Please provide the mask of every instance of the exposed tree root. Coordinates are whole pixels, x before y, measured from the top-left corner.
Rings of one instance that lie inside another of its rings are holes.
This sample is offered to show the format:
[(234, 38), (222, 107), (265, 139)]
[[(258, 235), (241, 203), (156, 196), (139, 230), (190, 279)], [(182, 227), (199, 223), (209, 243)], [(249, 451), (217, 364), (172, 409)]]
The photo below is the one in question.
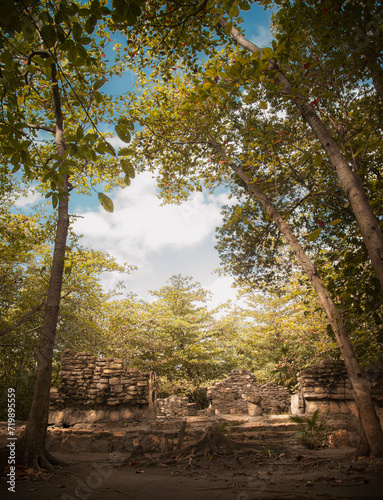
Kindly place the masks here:
[[(32, 448), (28, 446), (25, 437), (23, 436), (18, 439), (16, 446), (16, 463), (21, 466), (29, 468), (33, 468), (34, 472), (42, 476), (43, 476), (45, 472), (54, 472), (55, 468), (54, 466), (62, 466), (66, 463), (58, 459), (45, 450), (38, 447)], [(0, 449), (0, 473), (3, 473), (7, 463), (6, 457), (7, 457), (9, 451), (7, 447)]]
[(183, 458), (198, 456), (209, 454), (214, 455), (227, 455), (243, 453), (256, 453), (260, 451), (253, 445), (232, 440), (227, 437), (220, 431), (219, 427), (215, 424), (207, 428), (199, 440), (184, 447), (178, 450), (166, 452), (161, 455), (159, 459), (165, 459), (176, 455), (178, 459)]

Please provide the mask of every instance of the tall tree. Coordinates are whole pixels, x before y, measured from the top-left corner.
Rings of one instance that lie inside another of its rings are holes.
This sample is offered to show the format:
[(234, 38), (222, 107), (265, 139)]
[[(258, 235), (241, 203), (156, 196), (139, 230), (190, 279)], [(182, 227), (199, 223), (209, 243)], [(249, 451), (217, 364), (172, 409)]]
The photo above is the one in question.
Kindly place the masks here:
[(171, 277), (160, 290), (150, 292), (155, 299), (150, 303), (138, 301), (133, 298), (109, 303), (106, 327), (113, 351), (139, 369), (155, 371), (159, 379), (159, 391), (160, 395), (184, 394), (198, 399), (211, 383), (224, 375), (235, 366), (235, 350), (231, 343), (231, 338), (236, 335), (237, 325), (233, 315), (224, 314), (219, 320), (214, 315), (224, 307), (209, 311), (207, 303), (210, 298), (209, 292), (189, 277), (177, 275)]
[(318, 306), (316, 297), (301, 275), (297, 274), (288, 284), (279, 283), (278, 291), (265, 293), (257, 290), (248, 289), (245, 295), (246, 304), (243, 309), (244, 321), (240, 334), (236, 340), (236, 346), (242, 357), (243, 366), (248, 366), (255, 374), (258, 380), (265, 382), (270, 381), (290, 387), (294, 387), (297, 382), (297, 372), (307, 366), (320, 359), (339, 357), (339, 351), (333, 338), (328, 334), (326, 318)]
[[(151, 77), (160, 74), (169, 80), (179, 64), (187, 66), (191, 73), (198, 72), (201, 64), (199, 54), (203, 51), (211, 57), (219, 53), (223, 44), (227, 46), (236, 45), (242, 49), (231, 54), (231, 65), (224, 64), (224, 70), (217, 66), (204, 95), (222, 91), (222, 79), (235, 79), (239, 85), (244, 85), (256, 101), (264, 89), (270, 96), (279, 99), (278, 108), (292, 111), (291, 104), (311, 129), (334, 170), (353, 211), (377, 277), (383, 288), (383, 234), (379, 222), (370, 203), (359, 175), (352, 167), (330, 128), (317, 111), (318, 95), (312, 98), (310, 80), (302, 82), (294, 56), (290, 59), (290, 48), (297, 40), (305, 45), (306, 52), (313, 46), (313, 56), (326, 60), (327, 52), (323, 50), (323, 43), (319, 54), (315, 53), (316, 39), (310, 45), (308, 35), (300, 33), (294, 38), (289, 31), (286, 22), (288, 15), (283, 18), (284, 7), (289, 8), (290, 2), (275, 2), (282, 12), (280, 24), (282, 28), (275, 50), (269, 48), (261, 49), (247, 39), (234, 24), (241, 10), (249, 10), (252, 2), (235, 0), (227, 3), (206, 2), (202, 4), (198, 2), (185, 5), (175, 1), (159, 4), (145, 4), (145, 14), (139, 21), (136, 36), (130, 38), (129, 63), (141, 72), (143, 81), (146, 76), (142, 68), (152, 64), (153, 56), (158, 53), (157, 63)], [(339, 31), (346, 31), (342, 26), (343, 9), (334, 1), (326, 2), (326, 7), (317, 1), (307, 9), (299, 10), (300, 1), (296, 3), (301, 25), (310, 25), (312, 16), (310, 9), (325, 14), (330, 8), (327, 3), (337, 12)], [(373, 18), (381, 3), (370, 1), (365, 6), (365, 17)], [(342, 57), (347, 68), (349, 50), (353, 50), (353, 46), (342, 45), (338, 51), (337, 61)], [(328, 28), (334, 33), (336, 24), (330, 16), (327, 23), (322, 23), (321, 33)], [(367, 37), (373, 32), (380, 36), (379, 23), (367, 30)], [(334, 34), (331, 44), (335, 45), (337, 38)], [(265, 0), (262, 4), (268, 6), (272, 2)], [(300, 61), (301, 69), (308, 61)], [(353, 75), (355, 65), (348, 69)], [(376, 54), (376, 64), (380, 59), (380, 54)], [(218, 32), (212, 30), (213, 25), (218, 27)], [(231, 66), (232, 70), (228, 76), (227, 69)], [(349, 2), (344, 2), (347, 11)]]
[[(109, 67), (103, 62), (103, 48), (108, 40), (107, 32), (102, 25), (97, 38), (92, 35), (98, 22), (111, 11), (98, 1), (86, 6), (76, 2), (42, 3), (36, 2), (26, 5), (20, 0), (17, 4), (18, 20), (13, 15), (1, 33), (0, 56), (2, 76), (2, 104), (0, 120), (0, 129), (3, 136), (2, 155), (12, 166), (15, 173), (22, 165), (27, 178), (49, 185), (47, 197), (51, 197), (53, 208), (57, 208), (57, 226), (40, 343), (37, 356), (38, 363), (34, 395), (23, 439), (19, 441), (19, 455), (25, 463), (32, 465), (37, 469), (51, 467), (45, 448), (45, 437), (48, 418), (49, 398), (53, 353), (60, 303), (69, 224), (69, 194), (74, 185), (83, 186), (92, 175), (97, 183), (106, 179), (113, 184), (121, 184), (119, 170), (126, 174), (125, 181), (128, 185), (135, 171), (122, 160), (117, 162), (115, 151), (99, 128), (102, 122), (112, 122), (120, 108), (113, 106), (113, 100), (102, 95), (99, 90), (111, 75), (122, 72), (121, 64)], [(120, 116), (116, 128), (117, 135), (125, 142), (129, 142), (131, 125), (127, 118)], [(99, 200), (108, 211), (113, 211), (111, 200), (103, 193), (99, 193)], [(45, 139), (44, 133), (52, 136), (41, 148), (41, 141)], [(127, 13), (123, 12), (116, 18), (121, 18)], [(84, 29), (81, 22), (86, 19)]]
[[(222, 92), (204, 95), (198, 89), (215, 88), (215, 82), (211, 82), (214, 62), (207, 63), (207, 72), (194, 77), (194, 86), (185, 79), (178, 78), (154, 89), (150, 92), (146, 90), (133, 108), (136, 117), (146, 127), (136, 138), (136, 156), (144, 161), (149, 160), (151, 167), (162, 174), (159, 180), (166, 200), (173, 201), (186, 196), (191, 189), (202, 189), (201, 184), (209, 188), (224, 184), (230, 186), (239, 184), (249, 196), (254, 197), (282, 234), (317, 294), (336, 338), (347, 368), (360, 414), (361, 422), (371, 450), (376, 455), (383, 453), (383, 433), (372, 402), (367, 381), (363, 378), (361, 368), (354, 353), (341, 313), (336, 306), (312, 262), (281, 211), (270, 201), (269, 196), (274, 187), (258, 176), (258, 164), (265, 164), (265, 170), (270, 172), (273, 168), (273, 161), (268, 162), (268, 148), (276, 142), (273, 131), (267, 137), (268, 127), (254, 118), (253, 127), (249, 129), (246, 123), (241, 123), (242, 109), (241, 95), (235, 82), (237, 56), (234, 63), (227, 71), (226, 85)], [(248, 139), (249, 131), (254, 138), (258, 129), (265, 139), (254, 145)]]

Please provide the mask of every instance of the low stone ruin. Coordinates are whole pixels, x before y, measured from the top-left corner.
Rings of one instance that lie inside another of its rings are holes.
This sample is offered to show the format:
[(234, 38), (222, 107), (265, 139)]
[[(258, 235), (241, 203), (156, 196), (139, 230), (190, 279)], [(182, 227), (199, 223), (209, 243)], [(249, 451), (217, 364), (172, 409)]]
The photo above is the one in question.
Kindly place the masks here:
[[(343, 362), (338, 362), (327, 360), (315, 365), (311, 365), (298, 373), (298, 380), (299, 392), (292, 397), (292, 413), (297, 414), (311, 414), (318, 408), (323, 415), (349, 415), (358, 416), (356, 405), (354, 401), (351, 385)], [(372, 369), (366, 374), (371, 386), (371, 394), (378, 414), (383, 419), (383, 372), (379, 369)]]
[(210, 403), (210, 410), (213, 410), (217, 415), (222, 414), (247, 414), (250, 416), (258, 416), (264, 414), (278, 414), (289, 413), (290, 409), (291, 392), (286, 388), (270, 383), (262, 385), (258, 384), (255, 377), (250, 371), (243, 369), (233, 369), (226, 380), (217, 383), (208, 389), (208, 399)]
[(61, 360), (61, 370), (59, 374), (61, 381), (59, 388), (51, 388), (49, 423), (59, 425), (73, 425), (77, 423), (102, 422), (115, 422), (146, 419), (155, 417), (155, 405), (156, 397), (155, 376), (153, 372), (142, 373), (135, 369), (126, 367), (120, 358), (107, 358), (101, 359), (89, 354), (66, 350), (63, 354)]
[(157, 398), (157, 416), (160, 417), (169, 417), (169, 418), (186, 416), (188, 413), (188, 409), (189, 399), (186, 397), (182, 397), (174, 395), (167, 398)]
[[(357, 417), (357, 411), (349, 381), (344, 364), (333, 361), (324, 361), (300, 371), (298, 375), (298, 393), (293, 396), (287, 388), (270, 383), (260, 385), (250, 371), (243, 369), (232, 370), (227, 379), (217, 383), (208, 389), (209, 409), (197, 412), (196, 403), (190, 403), (187, 397), (172, 396), (156, 400), (156, 384), (154, 372), (142, 373), (136, 369), (129, 368), (118, 358), (97, 358), (89, 354), (67, 350), (62, 354), (60, 375), (61, 381), (58, 389), (51, 389), (51, 398), (49, 423), (64, 426), (86, 423), (115, 423), (134, 420), (143, 421), (156, 418), (175, 418), (202, 415), (247, 415), (251, 417), (264, 415), (297, 414), (311, 414), (318, 409), (326, 416), (338, 415), (344, 419)], [(366, 373), (371, 385), (372, 396), (379, 416), (383, 423), (383, 370), (381, 366)]]

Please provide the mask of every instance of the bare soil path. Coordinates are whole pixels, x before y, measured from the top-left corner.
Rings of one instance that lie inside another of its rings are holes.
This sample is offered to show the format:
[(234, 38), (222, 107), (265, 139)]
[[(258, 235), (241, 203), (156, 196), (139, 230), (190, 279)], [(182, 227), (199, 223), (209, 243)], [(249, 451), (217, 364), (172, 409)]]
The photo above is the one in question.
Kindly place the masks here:
[[(7, 479), (2, 476), (0, 484), (0, 498), (6, 500), (146, 500), (241, 500), (264, 499), (322, 499), (333, 500), (350, 499), (361, 500), (366, 499), (383, 500), (383, 460), (350, 457), (353, 450), (349, 448), (309, 451), (298, 446), (281, 453), (266, 450), (255, 455), (231, 456), (212, 456), (199, 459), (187, 459), (177, 462), (148, 465), (148, 460), (129, 459), (129, 453), (54, 453), (57, 457), (65, 461), (66, 465), (57, 469), (54, 475), (46, 474), (44, 478), (36, 478), (32, 472), (24, 469), (17, 469), (15, 493), (8, 491)], [(157, 459), (158, 454), (146, 454), (147, 458)]]

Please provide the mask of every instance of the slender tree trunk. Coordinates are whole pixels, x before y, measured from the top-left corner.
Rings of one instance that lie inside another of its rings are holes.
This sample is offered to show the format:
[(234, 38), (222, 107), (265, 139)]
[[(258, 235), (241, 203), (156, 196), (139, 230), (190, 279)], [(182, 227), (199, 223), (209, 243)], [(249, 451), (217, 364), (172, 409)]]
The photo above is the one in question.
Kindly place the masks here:
[(233, 165), (232, 168), (241, 179), (246, 183), (248, 187), (274, 221), (292, 249), (298, 261), (308, 277), (325, 311), (328, 320), (334, 333), (342, 355), (352, 387), (355, 401), (358, 408), (361, 424), (371, 452), (374, 456), (383, 456), (383, 431), (373, 403), (371, 397), (369, 384), (363, 375), (362, 370), (356, 357), (344, 323), (323, 282), (317, 273), (314, 265), (309, 259), (289, 226), (275, 208), (267, 199), (257, 185), (251, 182), (247, 175), (238, 167)]
[[(39, 471), (40, 466), (50, 468), (50, 458), (45, 449), (45, 441), (48, 421), (53, 352), (60, 304), (65, 258), (66, 244), (69, 224), (68, 205), (69, 201), (68, 186), (68, 175), (64, 173), (60, 190), (57, 224), (50, 280), (48, 290), (41, 338), (37, 356), (37, 372), (31, 409), (27, 421), (25, 433), (21, 441), (22, 460), (25, 464), (32, 465)], [(53, 63), (52, 68), (52, 91), (56, 121), (55, 136), (57, 154), (62, 158), (65, 150), (65, 146), (63, 130), (63, 122), (58, 84), (56, 78), (56, 69)]]
[(363, 374), (362, 370), (356, 357), (345, 326), (339, 312), (323, 282), (317, 273), (315, 267), (306, 254), (290, 227), (276, 209), (266, 197), (261, 190), (248, 176), (241, 168), (230, 162), (228, 157), (220, 146), (212, 141), (212, 146), (235, 173), (247, 186), (250, 191), (260, 203), (266, 212), (270, 215), (280, 231), (285, 237), (290, 247), (294, 253), (299, 263), (311, 282), (313, 288), (316, 292), (334, 333), (346, 366), (347, 372), (352, 386), (354, 398), (359, 412), (360, 421), (371, 453), (376, 456), (383, 456), (383, 431), (372, 400), (369, 385)]
[[(311, 128), (324, 149), (331, 164), (336, 172), (339, 181), (350, 203), (370, 258), (373, 267), (383, 289), (383, 234), (378, 221), (367, 198), (360, 178), (350, 167), (348, 163), (344, 158), (337, 144), (324, 124), (317, 114), (313, 106), (307, 103), (305, 97), (301, 95), (295, 96), (293, 90), (293, 85), (278, 67), (275, 61), (271, 60), (268, 67), (275, 72), (282, 89), (280, 93), (290, 97)], [(253, 53), (262, 53), (261, 49), (244, 38), (234, 26), (231, 30), (231, 35), (238, 44)], [(218, 23), (223, 27), (228, 26), (223, 17)]]

